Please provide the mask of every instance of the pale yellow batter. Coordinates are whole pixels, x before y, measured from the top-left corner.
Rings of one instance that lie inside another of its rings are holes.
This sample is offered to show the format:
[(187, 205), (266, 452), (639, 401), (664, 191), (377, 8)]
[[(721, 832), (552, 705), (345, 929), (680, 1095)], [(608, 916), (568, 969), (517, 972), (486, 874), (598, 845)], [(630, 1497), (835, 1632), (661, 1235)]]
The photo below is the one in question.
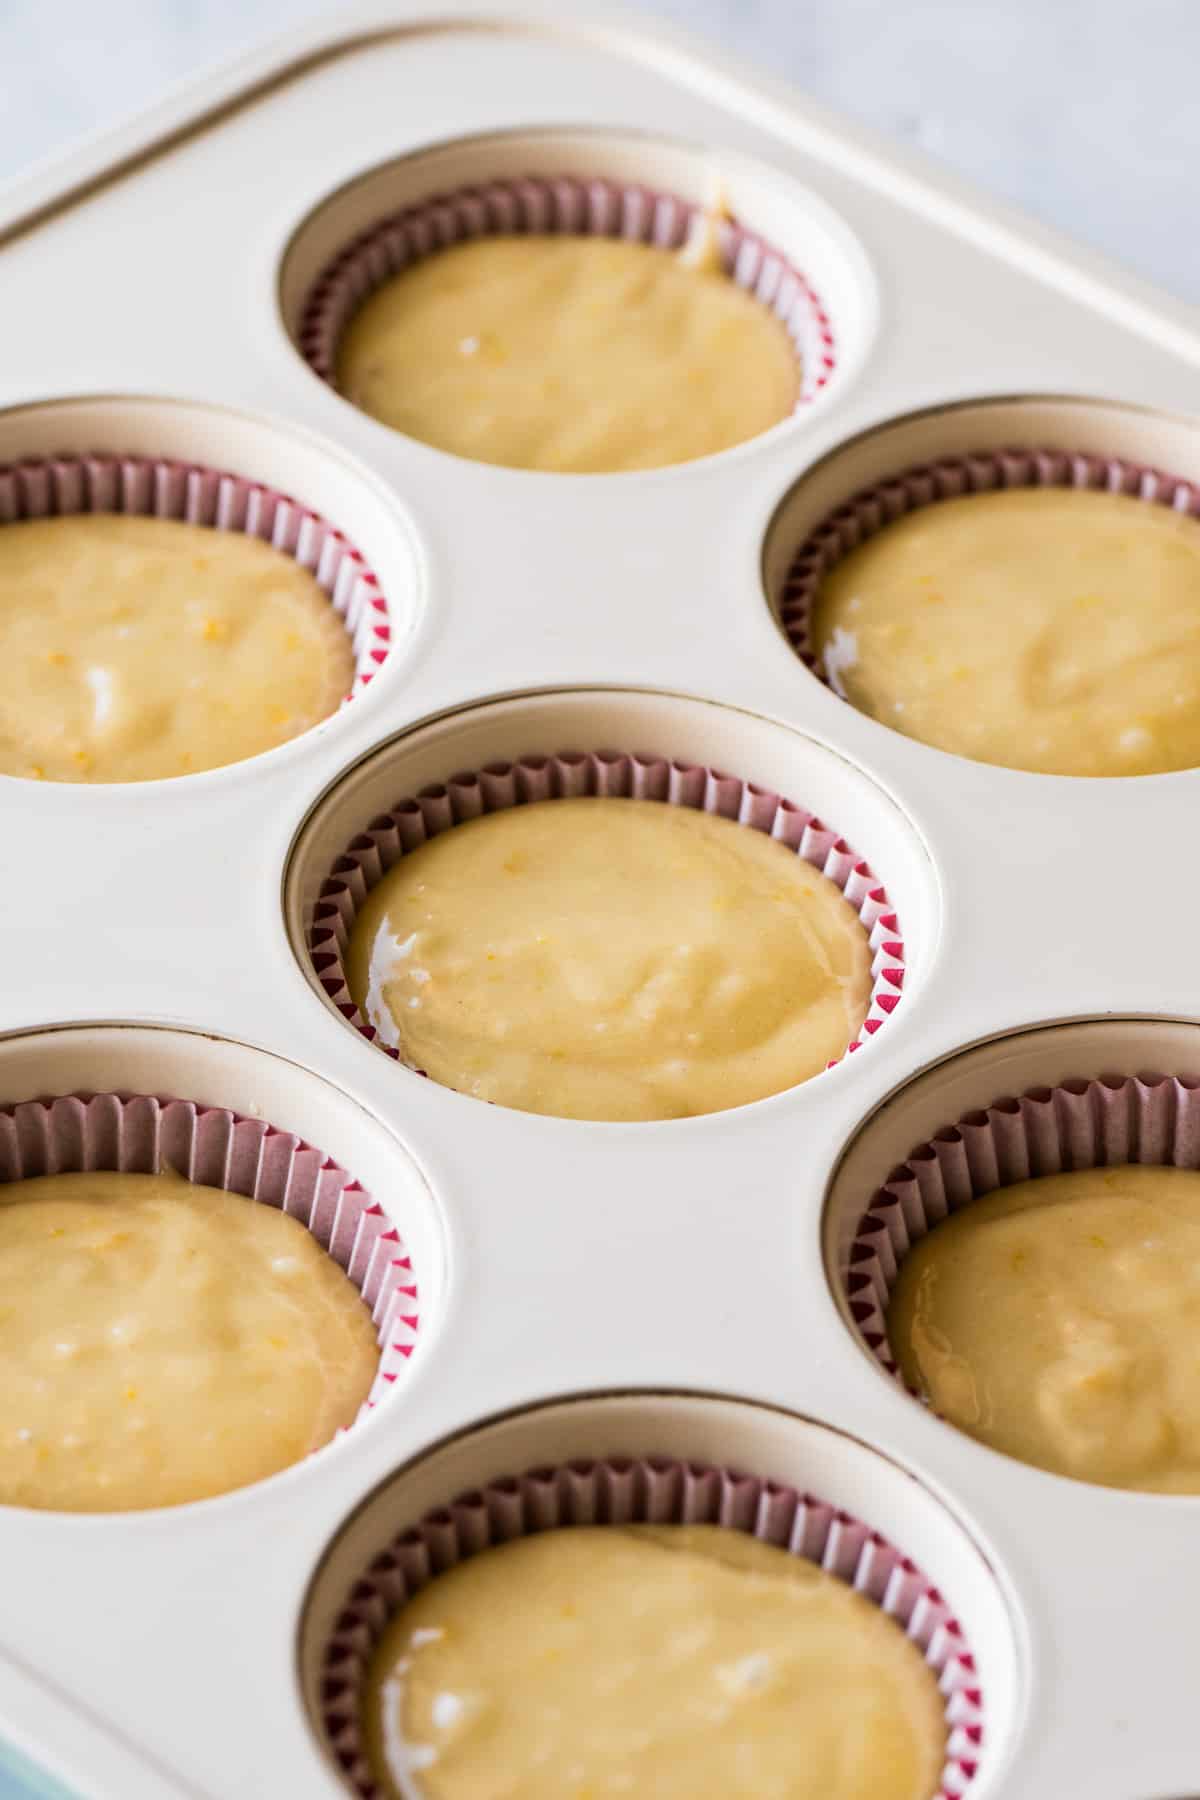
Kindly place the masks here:
[(347, 1277), (300, 1224), (272, 1207), (166, 1173), (158, 1176), (102, 1172), (47, 1177), (0, 1185), (0, 1504), (79, 1512), (133, 1510), (198, 1500), (262, 1479), (301, 1459), (354, 1421), (379, 1364), (369, 1311)]
[(921, 508), (878, 534), (830, 571), (817, 596), (813, 621), (814, 644), (831, 684), (861, 710), (915, 739), (980, 761), (1033, 771), (1076, 776), (1129, 776), (1200, 766), (1200, 521), (1133, 498), (1087, 491), (1032, 489), (965, 497)]
[(903, 1262), (888, 1313), (888, 1337), (906, 1380), (947, 1420), (993, 1448), (1055, 1472), (1110, 1486), (1165, 1493), (1200, 1493), (1200, 1173), (1170, 1168), (1130, 1166), (1043, 1178), (1001, 1189), (965, 1207), (919, 1242)]
[(555, 1529), (470, 1558), (429, 1585), (404, 1607), (387, 1631), (370, 1669), (365, 1715), (371, 1764), (387, 1795), (413, 1800), (594, 1800), (616, 1795), (672, 1800), (928, 1800), (937, 1790), (946, 1741), (942, 1696), (918, 1648), (873, 1603), (803, 1559), (718, 1526)]
[(820, 1071), (844, 1052), (866, 1017), (871, 985), (871, 952), (863, 925), (835, 885), (780, 843), (737, 823), (685, 808), (646, 801), (584, 798), (541, 802), (463, 823), (402, 858), (369, 895), (353, 928), (347, 960), (349, 987), (364, 1015), (409, 1064), (459, 1091), (522, 1110), (583, 1119), (661, 1119), (721, 1110), (778, 1092)]
[(380, 287), (353, 318), (338, 349), (337, 383), (351, 401), (386, 424), (444, 450), (488, 463), (548, 471), (601, 472), (655, 468), (709, 455), (751, 438), (790, 415), (800, 387), (796, 351), (783, 325), (764, 305), (723, 274), (648, 245), (597, 237), (497, 236), (462, 244), (424, 259)]
[(125, 782), (181, 775), (238, 761), (291, 739), (335, 710), (353, 685), (354, 662), (350, 636), (314, 577), (282, 552), (244, 534), (143, 517), (87, 515), (5, 524), (0, 534), (0, 773), (65, 782)]

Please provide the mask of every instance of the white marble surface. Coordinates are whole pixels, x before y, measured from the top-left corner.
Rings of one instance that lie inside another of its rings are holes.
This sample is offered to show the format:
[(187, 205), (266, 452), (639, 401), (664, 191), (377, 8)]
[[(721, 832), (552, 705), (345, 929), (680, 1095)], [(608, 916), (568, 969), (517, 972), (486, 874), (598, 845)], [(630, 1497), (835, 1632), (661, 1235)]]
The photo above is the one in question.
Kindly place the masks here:
[[(827, 104), (920, 147), (992, 192), (1094, 246), (1187, 299), (1200, 302), (1200, 233), (1196, 227), (1200, 174), (1200, 0), (629, 0), (651, 20), (655, 12), (710, 36), (798, 83)], [(307, 0), (0, 0), (0, 179), (161, 96), (170, 85), (312, 14)]]

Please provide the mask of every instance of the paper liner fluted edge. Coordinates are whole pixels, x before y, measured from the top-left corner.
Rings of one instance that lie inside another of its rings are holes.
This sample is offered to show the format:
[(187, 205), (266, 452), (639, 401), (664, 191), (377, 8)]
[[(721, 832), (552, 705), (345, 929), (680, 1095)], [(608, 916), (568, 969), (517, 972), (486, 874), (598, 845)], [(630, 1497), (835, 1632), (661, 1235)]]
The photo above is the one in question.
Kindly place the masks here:
[(741, 1531), (804, 1558), (848, 1583), (896, 1620), (936, 1674), (944, 1700), (948, 1748), (936, 1800), (950, 1800), (968, 1793), (977, 1770), (984, 1734), (984, 1699), (971, 1646), (942, 1593), (897, 1547), (866, 1524), (804, 1491), (732, 1469), (669, 1459), (613, 1459), (538, 1468), (493, 1482), (429, 1513), (372, 1560), (348, 1593), (325, 1648), (320, 1680), (320, 1723), (327, 1745), (353, 1790), (364, 1800), (385, 1800), (366, 1759), (362, 1729), (363, 1689), (372, 1653), (391, 1617), (428, 1582), (471, 1555), (534, 1532), (566, 1526), (641, 1523), (714, 1524)]
[[(390, 278), (443, 248), (489, 235), (521, 233), (607, 236), (674, 250), (684, 246), (694, 220), (705, 211), (701, 206), (639, 184), (596, 178), (533, 177), (497, 180), (435, 195), (373, 224), (347, 244), (325, 267), (307, 294), (296, 336), (302, 355), (319, 377), (336, 388), (336, 360), (340, 338), (361, 304)], [(835, 332), (825, 306), (805, 276), (778, 250), (734, 220), (714, 220), (719, 256), (728, 276), (775, 314), (789, 334), (799, 361), (798, 409), (827, 386), (836, 366)]]
[(366, 688), (387, 660), (394, 635), (388, 601), (362, 555), (333, 524), (283, 492), (243, 476), (192, 462), (132, 455), (64, 454), (0, 465), (0, 526), (20, 521), (93, 514), (143, 516), (238, 533), (264, 541), (311, 573), (341, 620), (351, 641), (356, 673), (343, 705)]
[(669, 761), (659, 756), (612, 751), (566, 751), (502, 762), (431, 785), (382, 814), (348, 844), (319, 890), (309, 934), (309, 961), (332, 1005), (364, 1036), (397, 1060), (401, 1051), (384, 1043), (353, 1001), (346, 978), (345, 955), (356, 915), (368, 893), (402, 856), (442, 832), (477, 817), (536, 801), (582, 797), (628, 797), (681, 805), (734, 820), (784, 843), (837, 886), (860, 919), (872, 951), (872, 986), (867, 1016), (845, 1054), (858, 1049), (896, 1009), (904, 983), (904, 950), (899, 921), (872, 870), (834, 830), (804, 808), (774, 792), (701, 765)]
[(858, 492), (826, 516), (805, 538), (790, 563), (774, 603), (784, 634), (805, 665), (835, 691), (839, 691), (814, 647), (811, 628), (813, 609), (823, 579), (850, 553), (896, 521), (920, 509), (967, 495), (1025, 488), (1068, 488), (1120, 494), (1200, 517), (1200, 486), (1140, 463), (1120, 458), (1033, 448), (1014, 448), (947, 458), (914, 466)]
[(377, 1201), (343, 1168), (296, 1134), (282, 1131), (263, 1120), (177, 1098), (99, 1092), (33, 1100), (0, 1109), (0, 1184), (60, 1173), (106, 1170), (150, 1174), (169, 1168), (195, 1183), (242, 1195), (295, 1217), (344, 1271), (370, 1310), (380, 1349), (380, 1365), (358, 1418), (365, 1416), (393, 1387), (408, 1365), (419, 1327), (418, 1289), (410, 1257), (398, 1231)]
[(870, 1200), (859, 1221), (841, 1273), (848, 1308), (860, 1338), (889, 1376), (901, 1381), (886, 1329), (887, 1308), (901, 1265), (909, 1250), (947, 1216), (985, 1194), (1025, 1180), (1077, 1170), (1138, 1164), (1200, 1168), (1200, 1076), (1113, 1076), (1036, 1087), (968, 1112), (913, 1149)]

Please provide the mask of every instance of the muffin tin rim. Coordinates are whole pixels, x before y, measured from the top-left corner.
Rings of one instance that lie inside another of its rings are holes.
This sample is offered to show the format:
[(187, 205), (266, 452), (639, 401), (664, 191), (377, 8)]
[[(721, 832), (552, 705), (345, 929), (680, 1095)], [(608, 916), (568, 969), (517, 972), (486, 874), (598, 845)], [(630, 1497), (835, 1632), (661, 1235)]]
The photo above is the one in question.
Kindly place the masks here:
[(846, 1442), (887, 1463), (950, 1514), (995, 1577), (998, 1573), (995, 1563), (967, 1518), (960, 1515), (956, 1503), (942, 1495), (906, 1460), (874, 1444), (843, 1425), (771, 1400), (726, 1390), (652, 1382), (645, 1385), (620, 1385), (557, 1390), (533, 1401), (519, 1401), (473, 1418), (425, 1441), (368, 1488), (344, 1511), (313, 1565), (309, 1586), (303, 1597), (302, 1611), (307, 1611), (311, 1587), (339, 1539), (354, 1521), (390, 1486), (437, 1453), (490, 1428), (517, 1419), (584, 1402), (617, 1400), (644, 1401), (673, 1400), (725, 1403), (742, 1406), (802, 1424)]

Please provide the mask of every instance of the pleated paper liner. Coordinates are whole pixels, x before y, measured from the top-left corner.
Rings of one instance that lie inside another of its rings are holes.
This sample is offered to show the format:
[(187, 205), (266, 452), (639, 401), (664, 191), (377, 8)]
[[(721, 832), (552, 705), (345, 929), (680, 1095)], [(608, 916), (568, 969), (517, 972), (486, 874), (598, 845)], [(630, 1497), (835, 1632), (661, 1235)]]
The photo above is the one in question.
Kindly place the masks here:
[(567, 751), (494, 764), (427, 787), (377, 818), (347, 846), (320, 889), (310, 933), (312, 966), (334, 1006), (360, 1033), (397, 1059), (400, 1051), (383, 1043), (352, 999), (346, 978), (345, 957), (355, 918), (368, 893), (400, 859), (435, 836), (479, 816), (538, 801), (581, 797), (629, 797), (688, 807), (732, 819), (784, 843), (835, 884), (858, 915), (872, 947), (872, 989), (867, 1017), (847, 1053), (878, 1031), (900, 1001), (904, 975), (904, 951), (899, 922), (876, 875), (833, 829), (791, 800), (713, 769), (640, 753)]
[(965, 495), (1015, 489), (1040, 488), (1082, 489), (1130, 496), (1183, 513), (1200, 516), (1200, 487), (1160, 471), (1122, 459), (1038, 449), (1011, 449), (952, 458), (913, 467), (856, 494), (830, 514), (808, 535), (794, 556), (775, 602), (783, 630), (799, 658), (825, 683), (840, 692), (835, 676), (824, 667), (812, 638), (812, 615), (822, 582), (845, 557), (894, 522), (922, 508)]
[(312, 573), (350, 636), (355, 665), (354, 681), (343, 705), (364, 689), (386, 661), (392, 639), (388, 602), (362, 556), (332, 524), (282, 492), (235, 474), (173, 460), (132, 456), (64, 455), (0, 466), (0, 524), (82, 514), (124, 514), (192, 524), (242, 534), (266, 542)]
[(380, 1346), (379, 1368), (358, 1419), (364, 1417), (392, 1388), (408, 1366), (419, 1326), (418, 1290), (412, 1264), (400, 1236), (382, 1209), (349, 1173), (296, 1135), (222, 1108), (154, 1096), (102, 1093), (28, 1101), (0, 1111), (0, 1184), (62, 1173), (102, 1170), (152, 1174), (168, 1167), (192, 1182), (245, 1196), (297, 1219), (346, 1273), (370, 1311)]
[(893, 1544), (862, 1522), (805, 1492), (726, 1468), (667, 1460), (613, 1460), (534, 1469), (490, 1484), (429, 1513), (371, 1562), (348, 1594), (326, 1649), (321, 1688), (323, 1734), (351, 1789), (364, 1800), (384, 1800), (366, 1759), (362, 1721), (365, 1681), (372, 1654), (392, 1616), (431, 1580), (470, 1556), (528, 1534), (558, 1527), (637, 1523), (721, 1525), (801, 1556), (842, 1580), (879, 1606), (922, 1651), (944, 1694), (948, 1747), (936, 1800), (951, 1800), (970, 1791), (983, 1739), (984, 1703), (970, 1646), (938, 1589)]
[(914, 1149), (871, 1200), (856, 1230), (843, 1274), (845, 1294), (857, 1331), (880, 1365), (897, 1380), (901, 1379), (887, 1336), (886, 1312), (900, 1267), (908, 1251), (942, 1220), (982, 1195), (1025, 1180), (1078, 1170), (1140, 1164), (1200, 1169), (1200, 1080), (1170, 1076), (1132, 1075), (1066, 1082), (1053, 1088), (1035, 1087), (1018, 1097), (1003, 1097), (985, 1109), (971, 1111)]
[[(440, 250), (478, 238), (504, 234), (602, 236), (676, 250), (686, 243), (693, 223), (705, 210), (678, 197), (635, 184), (563, 176), (500, 180), (431, 197), (378, 222), (347, 244), (316, 280), (306, 300), (298, 335), (302, 355), (323, 380), (335, 387), (338, 348), (343, 333), (362, 304), (391, 278)], [(837, 362), (833, 328), (823, 303), (803, 274), (778, 250), (733, 220), (714, 219), (717, 248), (725, 273), (778, 317), (793, 343), (799, 364), (798, 409), (809, 402), (827, 385)]]

